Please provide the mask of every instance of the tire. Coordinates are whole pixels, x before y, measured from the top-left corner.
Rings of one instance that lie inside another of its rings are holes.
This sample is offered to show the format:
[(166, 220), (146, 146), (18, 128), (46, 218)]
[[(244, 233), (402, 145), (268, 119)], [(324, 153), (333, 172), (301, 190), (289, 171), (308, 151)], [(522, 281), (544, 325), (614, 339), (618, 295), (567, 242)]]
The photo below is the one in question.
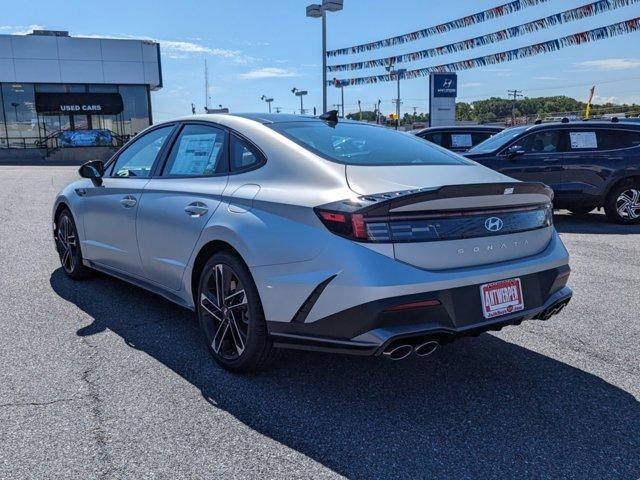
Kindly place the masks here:
[(629, 181), (618, 185), (614, 186), (608, 195), (605, 204), (605, 213), (610, 221), (621, 224), (636, 224), (640, 223), (640, 183), (637, 181)]
[[(213, 255), (206, 264), (200, 276), (198, 287), (197, 306), (198, 320), (209, 351), (217, 363), (227, 370), (238, 373), (248, 373), (263, 369), (274, 359), (276, 351), (269, 336), (259, 295), (251, 274), (241, 259), (236, 255), (226, 250)], [(223, 301), (219, 301), (219, 285), (222, 285)]]
[(75, 222), (71, 213), (66, 207), (60, 213), (56, 219), (55, 241), (61, 264), (63, 270), (68, 277), (77, 280), (83, 280), (89, 278), (93, 271), (83, 264), (83, 259)]
[(573, 207), (567, 209), (574, 215), (579, 216), (584, 216), (588, 214), (592, 211), (593, 211), (595, 207), (593, 206), (571, 206)]

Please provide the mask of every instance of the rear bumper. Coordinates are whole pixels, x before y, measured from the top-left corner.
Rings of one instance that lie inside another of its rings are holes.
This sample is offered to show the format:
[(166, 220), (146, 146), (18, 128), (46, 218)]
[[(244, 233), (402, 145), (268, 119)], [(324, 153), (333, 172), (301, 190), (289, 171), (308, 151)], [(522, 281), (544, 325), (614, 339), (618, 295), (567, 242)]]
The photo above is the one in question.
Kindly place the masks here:
[[(525, 310), (489, 320), (483, 319), (479, 284), (471, 285), (416, 294), (392, 297), (373, 301), (344, 310), (310, 323), (290, 322), (269, 322), (269, 329), (276, 346), (282, 347), (365, 355), (379, 355), (395, 343), (416, 344), (431, 340), (444, 344), (464, 336), (474, 336), (490, 330), (498, 330), (508, 325), (516, 325), (525, 320), (534, 319), (546, 320), (563, 308), (571, 300), (572, 292), (566, 285), (570, 271), (568, 264), (558, 267), (521, 276)], [(401, 311), (388, 311), (391, 306), (437, 299), (436, 305)]]

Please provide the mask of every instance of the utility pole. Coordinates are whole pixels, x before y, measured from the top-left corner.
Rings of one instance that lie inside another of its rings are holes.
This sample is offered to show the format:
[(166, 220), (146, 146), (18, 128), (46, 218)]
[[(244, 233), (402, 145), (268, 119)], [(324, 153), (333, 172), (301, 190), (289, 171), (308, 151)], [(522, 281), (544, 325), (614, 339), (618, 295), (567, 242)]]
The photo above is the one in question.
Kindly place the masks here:
[(191, 110), (193, 115), (197, 114), (196, 113), (196, 108), (194, 104), (195, 103), (191, 103)]
[(508, 90), (508, 95), (513, 98), (512, 99), (512, 104), (511, 125), (514, 126), (515, 124), (515, 107), (517, 99), (523, 97), (522, 92), (524, 91), (515, 89), (513, 90)]
[(207, 61), (208, 60), (204, 59), (204, 65), (205, 87), (205, 110), (209, 110), (209, 85), (208, 68)]
[(358, 98), (357, 104), (358, 102), (359, 117), (359, 121), (362, 121), (362, 115), (361, 102)]

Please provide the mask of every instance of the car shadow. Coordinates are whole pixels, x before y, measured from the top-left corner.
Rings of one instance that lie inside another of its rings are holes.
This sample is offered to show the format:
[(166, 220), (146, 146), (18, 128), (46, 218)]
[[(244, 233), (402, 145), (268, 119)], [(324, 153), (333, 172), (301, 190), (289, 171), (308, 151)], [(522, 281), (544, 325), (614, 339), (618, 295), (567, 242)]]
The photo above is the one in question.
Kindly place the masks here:
[(564, 211), (554, 212), (554, 225), (558, 232), (565, 233), (598, 234), (604, 235), (611, 234), (621, 235), (632, 234), (640, 234), (640, 224), (632, 225), (623, 225), (610, 222), (604, 214), (593, 212), (589, 214), (580, 216)]
[(209, 357), (192, 314), (142, 290), (103, 275), (84, 283), (71, 282), (59, 268), (50, 277), (51, 286), (60, 297), (74, 304), (93, 318), (93, 322), (77, 331), (77, 336), (90, 336), (108, 329), (120, 336), (130, 347), (143, 351), (199, 389), (207, 401), (230, 414), (249, 427), (349, 478), (638, 478), (640, 471), (640, 405), (632, 395), (587, 372), (487, 334), (448, 345), (429, 358), (390, 362), (379, 359), (290, 351), (284, 351), (279, 360), (264, 373), (248, 376), (233, 375), (217, 367)]

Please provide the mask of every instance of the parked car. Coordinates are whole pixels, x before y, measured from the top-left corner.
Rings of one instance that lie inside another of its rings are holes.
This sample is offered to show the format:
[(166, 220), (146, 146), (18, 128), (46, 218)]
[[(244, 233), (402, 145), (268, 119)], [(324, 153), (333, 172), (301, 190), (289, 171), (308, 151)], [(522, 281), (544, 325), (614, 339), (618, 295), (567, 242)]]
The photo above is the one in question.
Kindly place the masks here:
[(477, 125), (475, 126), (462, 126), (432, 127), (414, 131), (413, 134), (419, 137), (458, 153), (467, 151), (472, 147), (484, 141), (493, 135), (503, 130), (503, 127), (495, 126), (485, 126)]
[(565, 208), (577, 214), (585, 214), (598, 207), (603, 207), (610, 221), (625, 224), (640, 223), (640, 125), (629, 122), (565, 122), (513, 127), (505, 130), (471, 149), (465, 156), (481, 164), (514, 178), (525, 181), (538, 181), (549, 185), (555, 192), (554, 203), (557, 208)]
[(234, 371), (253, 371), (266, 363), (278, 346), (380, 356), (398, 360), (411, 354), (428, 355), (438, 347), (459, 337), (497, 329), (529, 319), (547, 319), (561, 310), (573, 295), (566, 285), (569, 273), (568, 254), (552, 224), (551, 189), (539, 183), (518, 182), (428, 142), (383, 127), (341, 120), (332, 112), (320, 118), (288, 115), (207, 115), (187, 117), (155, 125), (133, 139), (105, 164), (96, 160), (80, 167), (81, 178), (64, 188), (53, 205), (53, 234), (64, 272), (73, 279), (82, 279), (95, 269), (144, 288), (196, 312), (208, 348), (219, 365)]

